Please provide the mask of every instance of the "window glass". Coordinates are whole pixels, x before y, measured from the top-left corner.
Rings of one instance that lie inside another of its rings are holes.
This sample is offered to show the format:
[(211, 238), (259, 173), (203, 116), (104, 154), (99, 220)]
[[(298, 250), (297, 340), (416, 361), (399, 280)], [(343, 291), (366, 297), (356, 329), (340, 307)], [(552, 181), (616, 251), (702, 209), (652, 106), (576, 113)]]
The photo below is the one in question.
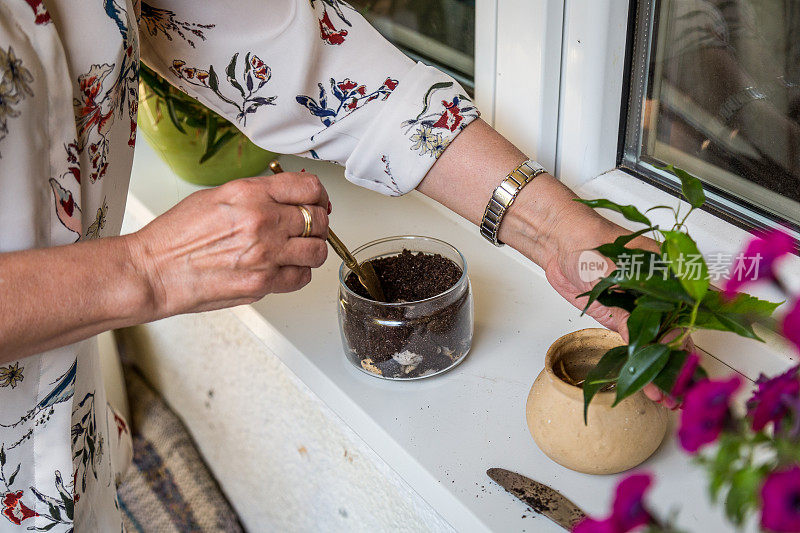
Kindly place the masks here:
[(669, 162), (701, 177), (736, 216), (746, 218), (757, 213), (769, 219), (780, 219), (794, 223), (800, 222), (800, 2), (793, 0), (663, 0), (639, 3), (632, 43), (631, 89), (622, 165), (658, 173), (658, 168)]
[(449, 73), (471, 91), (474, 85), (475, 0), (354, 0), (349, 3), (359, 11), (379, 32), (413, 58), (438, 67)]

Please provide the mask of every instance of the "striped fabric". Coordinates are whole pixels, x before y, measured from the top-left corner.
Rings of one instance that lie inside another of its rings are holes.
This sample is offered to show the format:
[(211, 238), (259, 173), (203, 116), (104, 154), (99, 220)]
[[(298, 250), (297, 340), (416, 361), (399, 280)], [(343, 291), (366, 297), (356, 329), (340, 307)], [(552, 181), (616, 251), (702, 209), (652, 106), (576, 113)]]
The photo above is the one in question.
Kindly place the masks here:
[(134, 368), (128, 366), (125, 370), (130, 406), (134, 456), (133, 463), (118, 491), (119, 501), (127, 533), (243, 532), (237, 517), (201, 458), (190, 436), (181, 422)]

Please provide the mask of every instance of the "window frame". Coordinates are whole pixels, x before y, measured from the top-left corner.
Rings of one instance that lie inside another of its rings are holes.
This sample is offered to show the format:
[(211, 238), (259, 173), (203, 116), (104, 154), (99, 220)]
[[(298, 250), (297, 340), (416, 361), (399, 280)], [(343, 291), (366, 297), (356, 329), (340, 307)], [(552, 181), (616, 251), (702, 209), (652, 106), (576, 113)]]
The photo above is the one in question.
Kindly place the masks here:
[[(635, 94), (631, 94), (631, 84), (624, 83), (621, 104), (618, 148), (616, 165), (620, 168), (678, 197), (680, 196), (680, 183), (677, 178), (645, 162), (633, 160), (625, 155), (627, 146), (640, 142), (642, 133), (641, 127), (628, 129), (629, 125), (636, 122), (632, 113), (638, 113), (639, 103), (646, 85), (642, 84)], [(743, 198), (704, 181), (707, 201), (703, 208), (733, 225), (751, 232), (773, 228), (776, 224), (786, 227), (795, 237), (800, 239), (800, 225), (778, 216)], [(626, 45), (626, 57), (623, 78), (624, 82), (631, 79), (635, 69), (642, 67), (636, 63), (635, 56), (649, 56), (651, 51), (651, 39), (636, 34), (637, 28), (645, 24), (652, 30), (657, 15), (651, 11), (652, 2), (630, 0), (628, 10), (628, 38), (637, 40), (630, 46)], [(649, 77), (649, 72), (643, 72), (642, 77)]]
[(500, 131), (512, 142), (533, 156), (549, 170), (556, 166), (560, 89), (561, 59), (564, 0), (476, 0), (475, 100), (483, 119)]

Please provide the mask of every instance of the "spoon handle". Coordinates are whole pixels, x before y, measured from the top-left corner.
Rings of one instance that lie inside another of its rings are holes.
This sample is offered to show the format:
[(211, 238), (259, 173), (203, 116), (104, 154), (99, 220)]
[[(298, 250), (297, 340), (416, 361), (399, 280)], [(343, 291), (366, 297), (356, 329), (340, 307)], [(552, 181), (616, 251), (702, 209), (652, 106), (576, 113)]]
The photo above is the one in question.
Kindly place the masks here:
[(345, 262), (346, 266), (352, 270), (359, 270), (359, 265), (356, 259), (349, 251), (343, 243), (329, 227), (327, 240), (339, 257)]

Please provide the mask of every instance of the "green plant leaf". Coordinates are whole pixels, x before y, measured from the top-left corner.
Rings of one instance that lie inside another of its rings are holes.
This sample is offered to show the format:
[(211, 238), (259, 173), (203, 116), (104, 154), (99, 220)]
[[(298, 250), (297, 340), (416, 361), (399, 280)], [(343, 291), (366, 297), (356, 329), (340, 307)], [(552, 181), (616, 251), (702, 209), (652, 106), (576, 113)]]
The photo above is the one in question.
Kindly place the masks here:
[(625, 290), (610, 290), (602, 293), (597, 297), (597, 301), (604, 306), (612, 308), (614, 307), (623, 309), (628, 312), (632, 312), (635, 308), (635, 301), (637, 296), (633, 291)]
[(588, 408), (592, 399), (600, 389), (608, 383), (604, 382), (597, 382), (611, 378), (616, 377), (621, 367), (626, 360), (626, 346), (618, 346), (607, 351), (598, 362), (588, 373), (583, 384), (584, 406), (584, 423), (588, 424)]
[(175, 105), (172, 98), (167, 97), (165, 100), (165, 104), (167, 108), (168, 114), (172, 123), (179, 132), (186, 134), (186, 132), (183, 128), (181, 124), (175, 109)]
[[(726, 331), (730, 331), (744, 337), (763, 341), (753, 330), (753, 325), (758, 322), (767, 320), (782, 302), (774, 303), (741, 293), (734, 298), (729, 300), (717, 291), (709, 291), (704, 297), (699, 309), (695, 323), (698, 328)], [(686, 321), (685, 316), (683, 321), (678, 321), (677, 325), (685, 325)]]
[(712, 501), (716, 501), (723, 486), (728, 483), (731, 475), (731, 469), (738, 459), (740, 454), (740, 449), (742, 441), (734, 436), (727, 434), (723, 434), (720, 438), (716, 453), (713, 459), (707, 466), (710, 475), (709, 490), (709, 495)]
[(618, 270), (611, 274), (619, 288), (636, 290), (643, 295), (648, 295), (658, 299), (678, 303), (683, 303), (694, 304), (694, 299), (688, 294), (676, 277), (670, 275), (665, 279), (656, 275), (650, 277), (646, 275), (651, 262), (660, 260), (659, 255), (647, 252), (651, 255), (646, 257), (642, 271), (642, 275), (636, 276), (635, 273)]
[(608, 276), (597, 281), (591, 290), (578, 295), (577, 298), (585, 297), (589, 297), (582, 311), (581, 315), (585, 314), (591, 304), (604, 292), (614, 285), (617, 282), (612, 278), (613, 274), (612, 272), (612, 276)]
[(650, 295), (644, 295), (637, 299), (636, 304), (637, 307), (654, 311), (659, 311), (663, 313), (672, 312), (678, 307), (674, 302), (666, 301)]
[(651, 382), (665, 366), (669, 358), (669, 348), (662, 344), (651, 344), (639, 348), (623, 365), (617, 380), (616, 395), (614, 406), (618, 404), (626, 398), (642, 389), (647, 384)]
[(760, 299), (745, 293), (738, 293), (733, 299), (726, 298), (723, 294), (718, 291), (710, 291), (703, 299), (702, 306), (714, 312), (720, 312), (747, 315), (751, 316), (755, 318), (766, 319), (770, 317), (773, 313), (783, 302), (772, 302)]
[(645, 214), (655, 210), (663, 209), (670, 210), (674, 212), (675, 208), (671, 206), (663, 205), (659, 205), (646, 209)]
[(739, 470), (733, 473), (731, 480), (731, 485), (725, 500), (725, 512), (730, 521), (738, 526), (741, 525), (748, 513), (753, 509), (757, 507), (758, 501), (758, 491), (764, 476), (760, 470), (752, 467)]
[(706, 198), (703, 190), (702, 183), (698, 178), (681, 169), (671, 164), (661, 168), (675, 174), (680, 180), (682, 193), (692, 207), (697, 208), (701, 207), (705, 202)]
[(645, 309), (637, 306), (631, 313), (627, 321), (628, 332), (629, 336), (628, 353), (631, 357), (638, 348), (654, 340), (660, 329), (662, 316), (661, 312)]
[(689, 354), (685, 351), (681, 350), (670, 350), (669, 357), (667, 363), (652, 381), (660, 390), (667, 394), (671, 393), (678, 376)]
[(579, 199), (575, 199), (576, 202), (582, 203), (592, 208), (596, 209), (600, 208), (609, 209), (620, 213), (628, 220), (645, 224), (648, 226), (652, 226), (652, 224), (648, 218), (644, 215), (633, 205), (621, 205), (606, 199), (595, 199), (591, 200)]
[(228, 131), (217, 139), (213, 146), (205, 152), (199, 161), (200, 165), (205, 162), (212, 157), (228, 142), (237, 136), (235, 131)]
[(166, 98), (168, 94), (168, 87), (165, 87), (162, 79), (153, 71), (141, 63), (140, 73), (139, 71), (141, 81), (157, 95), (163, 98)]
[(637, 249), (629, 249), (624, 246), (636, 238), (650, 231), (657, 230), (657, 226), (652, 227), (648, 227), (633, 233), (620, 236), (612, 243), (606, 243), (595, 248), (596, 251), (616, 262), (619, 260), (620, 255), (625, 254), (630, 254)]
[(743, 337), (765, 342), (762, 338), (757, 335), (753, 329), (752, 324), (741, 317), (736, 315), (720, 313), (714, 313), (715, 317), (725, 329)]
[(209, 112), (206, 117), (205, 134), (205, 148), (207, 152), (212, 148), (216, 139), (217, 126), (217, 122), (214, 116)]
[(701, 300), (708, 290), (710, 284), (707, 265), (696, 244), (688, 234), (678, 231), (660, 231), (665, 239), (662, 245), (662, 256), (670, 263), (670, 268), (688, 293), (697, 301)]

